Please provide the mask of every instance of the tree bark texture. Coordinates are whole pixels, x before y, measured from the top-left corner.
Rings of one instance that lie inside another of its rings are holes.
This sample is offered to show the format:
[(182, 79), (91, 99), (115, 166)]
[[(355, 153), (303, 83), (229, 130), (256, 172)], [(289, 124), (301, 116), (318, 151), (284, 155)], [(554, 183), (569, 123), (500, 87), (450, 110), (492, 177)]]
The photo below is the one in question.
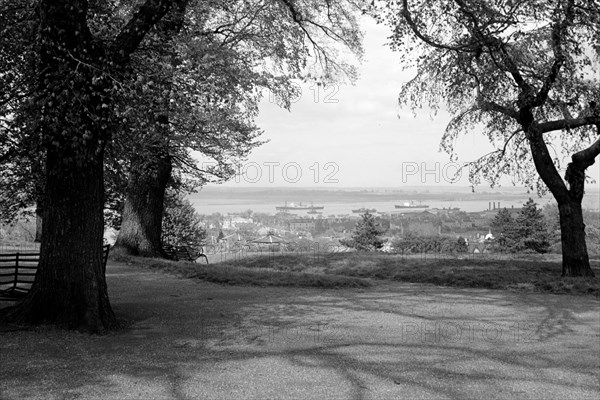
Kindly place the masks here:
[(36, 216), (36, 223), (35, 242), (41, 243), (42, 238), (43, 220), (43, 213), (45, 198), (45, 181), (44, 177), (45, 173), (45, 153), (38, 154), (38, 160), (34, 161), (32, 172), (34, 176), (35, 183), (36, 203), (36, 208), (35, 212)]
[[(102, 267), (103, 202), (97, 200), (103, 198), (103, 173), (102, 164), (94, 161), (87, 163), (86, 168), (76, 168), (60, 154), (53, 151), (48, 154), (48, 168), (51, 172), (47, 174), (47, 202), (43, 212), (43, 220), (47, 221), (42, 232), (41, 256), (35, 280), (29, 295), (10, 313), (10, 321), (29, 324), (52, 324), (74, 329), (96, 332), (114, 328), (118, 325), (109, 301), (106, 282)], [(93, 243), (95, 246), (86, 246), (81, 243)]]
[[(559, 201), (559, 212), (561, 231), (561, 239), (563, 259), (562, 268), (562, 275), (574, 277), (581, 276), (595, 276), (590, 265), (586, 241), (585, 226), (583, 219), (582, 206), (585, 184), (585, 172), (587, 168), (595, 163), (595, 159), (600, 151), (600, 138), (588, 148), (573, 154), (572, 161), (568, 166), (564, 177), (569, 186), (567, 201)], [(600, 126), (596, 129), (600, 134)]]
[(574, 202), (564, 203), (559, 205), (559, 209), (561, 233), (561, 239), (563, 260), (562, 265), (562, 275), (571, 277), (584, 276), (595, 276), (590, 266), (585, 236), (585, 225), (583, 219), (582, 206), (581, 202), (573, 201)]
[(167, 153), (155, 158), (150, 162), (137, 158), (132, 162), (123, 214), (121, 229), (115, 246), (124, 248), (129, 254), (150, 257), (163, 257), (161, 242), (162, 230), (162, 220), (166, 187), (171, 173), (171, 160)]

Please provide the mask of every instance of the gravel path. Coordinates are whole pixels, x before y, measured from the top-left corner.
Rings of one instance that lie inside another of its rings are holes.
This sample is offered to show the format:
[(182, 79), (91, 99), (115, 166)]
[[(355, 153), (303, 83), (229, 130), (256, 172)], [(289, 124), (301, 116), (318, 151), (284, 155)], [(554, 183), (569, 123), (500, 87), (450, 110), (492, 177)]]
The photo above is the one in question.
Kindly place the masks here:
[(405, 284), (381, 284), (369, 289), (333, 290), (220, 286), (132, 268), (124, 265), (109, 265), (107, 272), (111, 302), (128, 329), (100, 337), (48, 329), (37, 332), (5, 332), (0, 334), (0, 399), (36, 398), (51, 399), (266, 399), (384, 399), (399, 398), (482, 399), (600, 399), (600, 301), (591, 298), (469, 289), (457, 289)]

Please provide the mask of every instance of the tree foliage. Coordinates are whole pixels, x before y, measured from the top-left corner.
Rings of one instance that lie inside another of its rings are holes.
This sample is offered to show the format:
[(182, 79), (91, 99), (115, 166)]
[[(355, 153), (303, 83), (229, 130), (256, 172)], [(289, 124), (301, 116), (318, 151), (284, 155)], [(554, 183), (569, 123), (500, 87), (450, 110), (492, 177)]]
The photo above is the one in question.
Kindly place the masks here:
[(163, 235), (162, 240), (164, 244), (179, 245), (186, 245), (199, 250), (203, 245), (206, 238), (206, 232), (203, 222), (190, 201), (186, 199), (184, 195), (172, 190), (167, 192), (163, 220), (162, 233)]
[(361, 220), (357, 223), (350, 239), (339, 240), (343, 245), (354, 248), (358, 250), (369, 251), (380, 249), (383, 245), (383, 241), (380, 236), (385, 233), (385, 232), (376, 221), (374, 215), (367, 212), (361, 216)]
[(468, 252), (468, 246), (466, 240), (462, 237), (457, 238), (446, 236), (433, 236), (409, 234), (405, 236), (395, 239), (392, 244), (394, 252), (406, 254), (415, 253), (464, 253)]
[(27, 117), (35, 110), (35, 104), (31, 101), (36, 83), (37, 65), (34, 49), (34, 39), (37, 28), (35, 16), (35, 6), (32, 1), (16, 0), (13, 2), (0, 4), (0, 172), (0, 220), (9, 221), (16, 217), (21, 211), (35, 203), (41, 192), (39, 183), (43, 178), (43, 154), (40, 136), (27, 133), (34, 131), (40, 120)]
[(516, 250), (516, 242), (517, 230), (514, 219), (510, 211), (505, 208), (501, 208), (492, 220), (491, 227), (495, 237), (495, 241), (498, 248), (502, 251), (509, 251)]
[(530, 198), (524, 205), (515, 221), (519, 240), (518, 243), (518, 250), (528, 250), (540, 253), (546, 253), (550, 247), (548, 227), (545, 219), (542, 213), (542, 210), (538, 209), (536, 203)]
[(541, 210), (537, 208), (536, 203), (530, 198), (523, 206), (516, 218), (511, 215), (510, 211), (505, 208), (499, 211), (492, 222), (492, 226), (496, 236), (495, 240), (500, 250), (511, 252), (527, 252), (546, 253), (551, 245), (550, 240), (551, 236), (546, 219)]

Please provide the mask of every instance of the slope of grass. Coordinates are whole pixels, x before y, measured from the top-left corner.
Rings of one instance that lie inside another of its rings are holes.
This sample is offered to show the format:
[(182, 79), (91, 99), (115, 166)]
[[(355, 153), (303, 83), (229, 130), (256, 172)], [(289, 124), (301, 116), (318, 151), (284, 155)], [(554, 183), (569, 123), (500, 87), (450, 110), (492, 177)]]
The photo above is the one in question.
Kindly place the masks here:
[(359, 277), (330, 274), (322, 274), (303, 271), (296, 271), (278, 270), (270, 268), (261, 268), (256, 265), (249, 267), (235, 265), (219, 264), (212, 265), (196, 264), (188, 262), (176, 262), (158, 259), (148, 259), (125, 256), (120, 256), (113, 260), (135, 265), (142, 268), (146, 268), (174, 274), (185, 278), (202, 280), (215, 283), (233, 285), (277, 286), (334, 288), (363, 287), (371, 286), (369, 280)]
[(600, 297), (600, 261), (592, 261), (592, 266), (596, 274), (595, 278), (561, 278), (561, 264), (558, 258), (534, 260), (530, 257), (521, 259), (466, 259), (450, 258), (442, 259), (401, 256), (377, 253), (351, 253), (315, 254), (311, 253), (300, 255), (274, 255), (250, 257), (207, 265), (123, 256), (116, 256), (113, 260), (120, 261), (193, 279), (199, 279), (220, 284), (237, 285), (310, 287), (332, 288), (367, 287), (377, 280), (397, 281), (457, 287), (499, 289), (593, 296)]
[(591, 278), (561, 278), (561, 262), (556, 259), (552, 260), (518, 259), (460, 259), (456, 258), (434, 259), (409, 258), (378, 253), (339, 253), (335, 254), (290, 256), (248, 258), (231, 262), (216, 264), (221, 267), (234, 267), (249, 269), (268, 269), (284, 272), (308, 272), (317, 274), (420, 283), (427, 283), (446, 286), (518, 290), (583, 295), (589, 295), (600, 297), (600, 262), (596, 261), (591, 262), (597, 277)]

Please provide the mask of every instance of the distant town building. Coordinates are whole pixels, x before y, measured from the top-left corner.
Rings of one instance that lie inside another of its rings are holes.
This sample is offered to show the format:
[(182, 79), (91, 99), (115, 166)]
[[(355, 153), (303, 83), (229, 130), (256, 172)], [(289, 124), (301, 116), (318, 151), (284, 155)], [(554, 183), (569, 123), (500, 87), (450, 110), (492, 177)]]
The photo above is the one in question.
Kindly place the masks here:
[(288, 230), (295, 233), (300, 232), (312, 232), (315, 228), (315, 221), (311, 219), (294, 219), (288, 221)]
[(234, 229), (238, 227), (238, 225), (243, 224), (247, 224), (252, 223), (254, 222), (252, 218), (246, 218), (239, 216), (228, 216), (224, 218), (222, 226), (225, 229)]

